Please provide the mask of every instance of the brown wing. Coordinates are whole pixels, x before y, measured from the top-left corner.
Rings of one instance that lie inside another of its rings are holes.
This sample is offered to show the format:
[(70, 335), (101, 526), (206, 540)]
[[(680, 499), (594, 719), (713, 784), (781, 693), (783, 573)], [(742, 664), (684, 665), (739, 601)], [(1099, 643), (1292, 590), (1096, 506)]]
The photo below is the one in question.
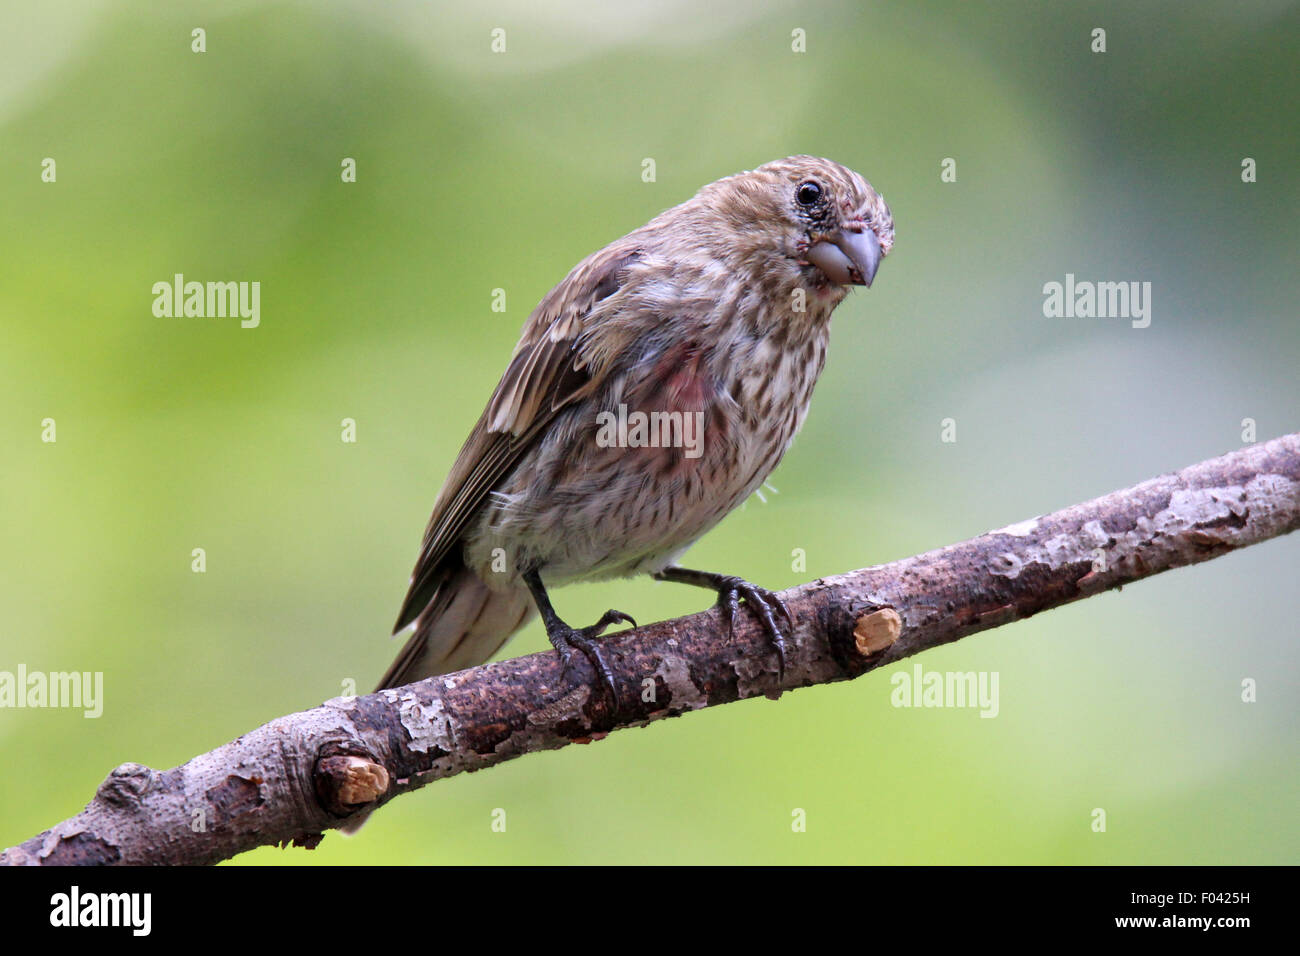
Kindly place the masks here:
[(439, 586), (459, 566), (462, 535), (489, 495), (504, 480), (563, 407), (598, 388), (605, 372), (589, 365), (587, 322), (595, 305), (618, 291), (628, 268), (639, 256), (630, 236), (584, 260), (546, 296), (530, 316), (510, 364), (461, 451), (435, 503), (411, 582), (394, 629), (395, 634), (416, 619), (437, 593)]

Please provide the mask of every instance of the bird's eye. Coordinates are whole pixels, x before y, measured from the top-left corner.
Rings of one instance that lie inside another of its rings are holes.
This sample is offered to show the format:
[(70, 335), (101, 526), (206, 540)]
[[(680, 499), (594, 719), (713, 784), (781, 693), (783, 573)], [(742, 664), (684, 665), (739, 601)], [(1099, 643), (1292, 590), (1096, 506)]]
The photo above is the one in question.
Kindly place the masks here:
[(799, 186), (796, 193), (796, 198), (799, 204), (806, 206), (812, 206), (821, 198), (822, 190), (818, 183), (811, 181), (806, 181)]

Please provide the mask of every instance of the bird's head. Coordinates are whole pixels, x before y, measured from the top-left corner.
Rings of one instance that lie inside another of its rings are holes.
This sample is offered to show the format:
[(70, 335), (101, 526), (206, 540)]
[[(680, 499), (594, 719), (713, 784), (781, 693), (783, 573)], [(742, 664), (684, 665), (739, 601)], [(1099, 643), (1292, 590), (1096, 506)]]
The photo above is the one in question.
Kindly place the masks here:
[(866, 180), (856, 172), (830, 160), (809, 156), (792, 156), (718, 181), (703, 189), (697, 199), (725, 222), (732, 235), (743, 237), (737, 244), (743, 257), (762, 269), (770, 269), (778, 258), (806, 284), (814, 286), (872, 285), (880, 260), (889, 253), (894, 241), (894, 225), (888, 205)]

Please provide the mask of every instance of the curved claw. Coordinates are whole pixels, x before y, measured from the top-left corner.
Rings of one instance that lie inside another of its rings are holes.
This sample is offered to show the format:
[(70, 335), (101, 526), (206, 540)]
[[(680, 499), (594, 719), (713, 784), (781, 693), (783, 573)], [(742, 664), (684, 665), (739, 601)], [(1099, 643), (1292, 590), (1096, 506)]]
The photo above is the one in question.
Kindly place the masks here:
[(597, 628), (590, 636), (597, 636), (605, 629), (614, 623), (628, 623), (634, 628), (638, 626), (634, 618), (630, 615), (615, 609), (608, 609), (596, 624), (590, 628), (582, 629), (586, 632)]
[(717, 603), (718, 607), (723, 610), (728, 626), (728, 643), (734, 638), (735, 622), (739, 607), (739, 592), (737, 588), (733, 587), (726, 590), (720, 591)]
[(774, 604), (779, 608), (779, 603), (771, 593), (754, 588), (747, 591), (742, 591), (742, 595), (760, 619), (775, 648), (778, 660), (778, 674), (780, 682), (783, 684), (786, 664), (786, 649), (785, 634), (772, 613)]
[[(567, 636), (567, 643), (579, 649), (587, 658), (608, 692), (616, 710), (618, 705), (617, 689), (612, 672), (593, 640), (584, 633), (588, 628), (581, 631), (575, 631)], [(570, 669), (571, 648), (567, 653), (560, 651), (565, 671)]]
[(591, 664), (610, 697), (616, 713), (618, 709), (618, 693), (612, 670), (604, 659), (595, 640), (612, 624), (627, 623), (636, 628), (636, 622), (629, 614), (610, 608), (595, 624), (582, 628), (571, 628), (548, 635), (560, 656), (566, 675), (571, 667), (572, 647), (580, 650)]
[(740, 578), (727, 576), (722, 582), (722, 587), (719, 591), (718, 605), (723, 611), (728, 622), (729, 640), (734, 636), (734, 627), (740, 598), (753, 610), (772, 642), (778, 659), (778, 674), (779, 684), (784, 682), (787, 659), (786, 633), (777, 620), (775, 612), (779, 612), (789, 627), (794, 625), (793, 617), (786, 603), (773, 592), (754, 585)]

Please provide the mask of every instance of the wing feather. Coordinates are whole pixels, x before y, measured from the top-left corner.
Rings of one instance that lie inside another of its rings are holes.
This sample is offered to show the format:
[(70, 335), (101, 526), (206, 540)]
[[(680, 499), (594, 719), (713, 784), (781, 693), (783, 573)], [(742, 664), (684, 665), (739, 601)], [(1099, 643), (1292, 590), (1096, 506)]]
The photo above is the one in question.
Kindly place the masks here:
[(527, 322), (512, 360), (460, 453), (435, 503), (409, 587), (394, 629), (400, 631), (419, 616), (460, 562), (460, 544), (465, 530), (494, 489), (500, 486), (562, 408), (597, 389), (605, 377), (604, 371), (591, 366), (586, 350), (588, 321), (596, 304), (616, 293), (639, 252), (624, 241), (603, 249), (580, 264), (544, 298)]

